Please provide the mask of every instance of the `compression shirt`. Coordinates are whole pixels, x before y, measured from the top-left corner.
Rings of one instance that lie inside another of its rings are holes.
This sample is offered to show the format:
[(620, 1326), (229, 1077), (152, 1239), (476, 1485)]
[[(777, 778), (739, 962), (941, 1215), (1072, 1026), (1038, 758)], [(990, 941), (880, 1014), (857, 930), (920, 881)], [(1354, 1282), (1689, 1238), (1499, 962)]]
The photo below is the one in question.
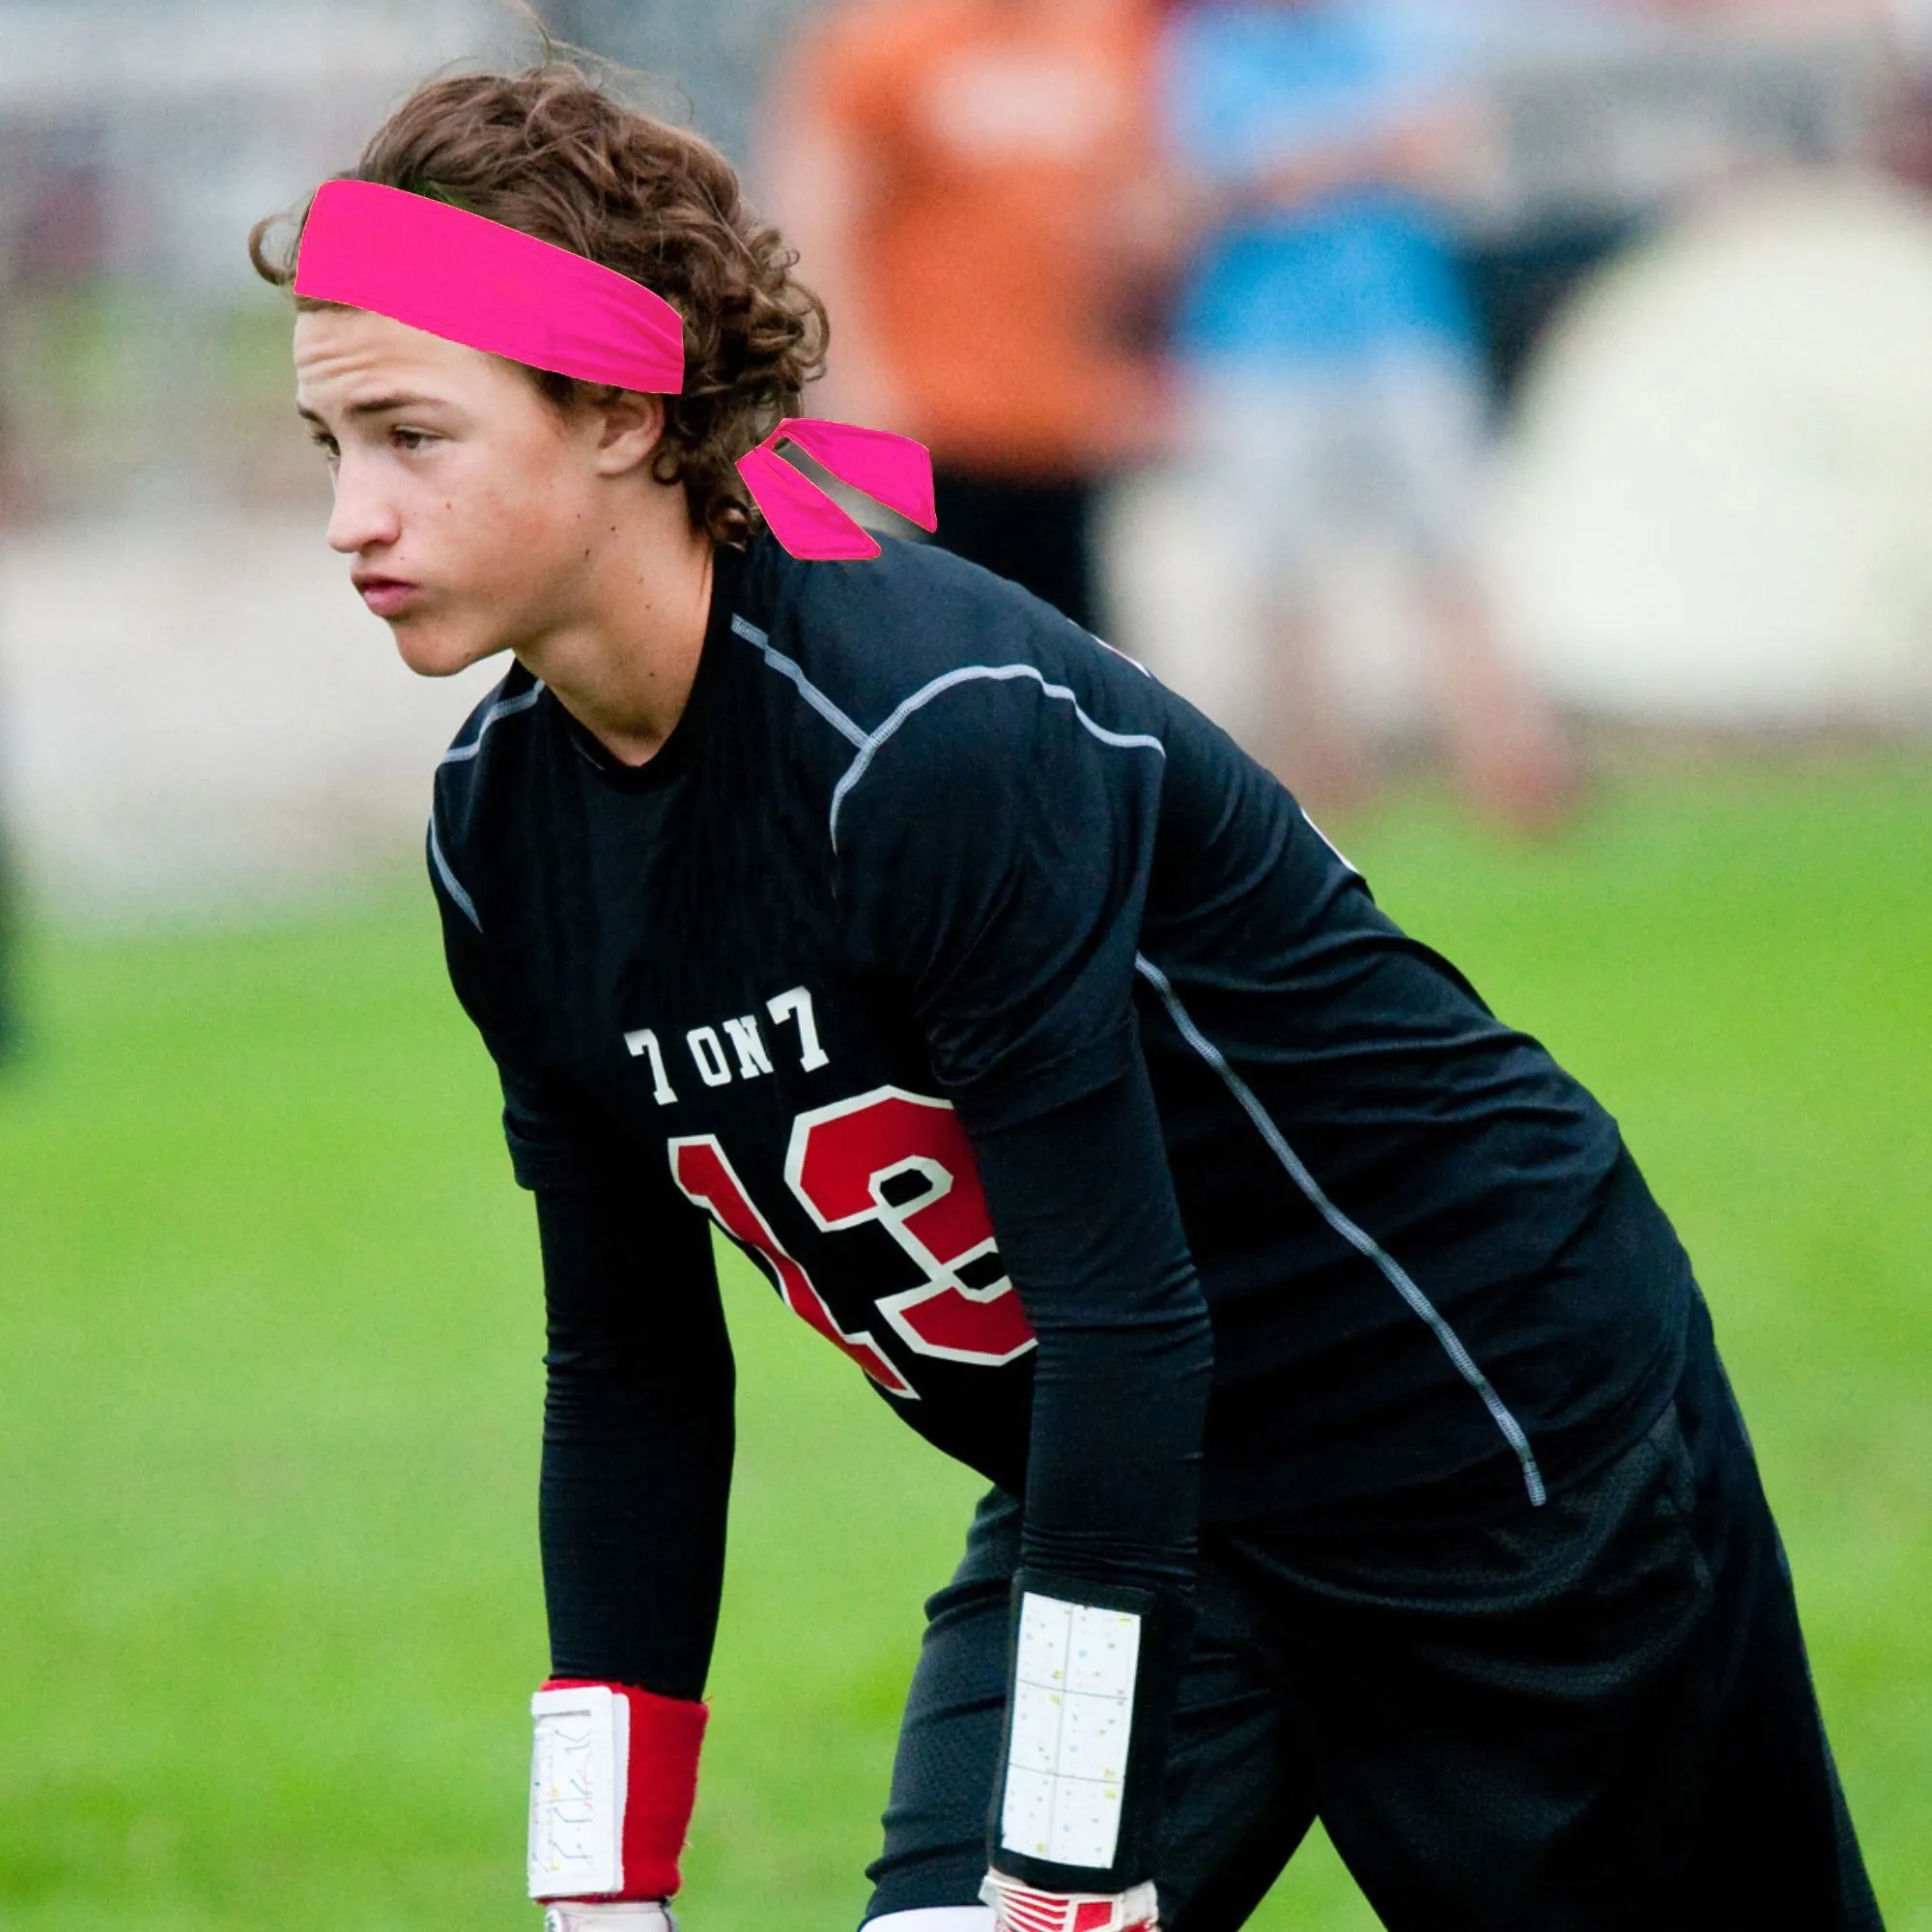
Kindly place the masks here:
[(515, 1174), (538, 1194), (552, 1327), (542, 1523), (555, 1671), (697, 1695), (715, 1624), (730, 1452), (730, 1362), (705, 1226), (714, 1222), (916, 1432), (1025, 1499), (1029, 1564), (1098, 1580), (1184, 1590), (1198, 1524), (1264, 1513), (1365, 1510), (1418, 1496), (1488, 1513), (1531, 1507), (1632, 1440), (1675, 1385), (1689, 1267), (1603, 1110), (1533, 1039), (1496, 1019), (1455, 967), (1396, 925), (1282, 786), (1199, 712), (1050, 607), (938, 548), (888, 540), (877, 560), (804, 563), (764, 536), (719, 554), (711, 619), (686, 712), (648, 764), (622, 766), (520, 665), (469, 721), (438, 771), (429, 852), (453, 983), (499, 1065)]

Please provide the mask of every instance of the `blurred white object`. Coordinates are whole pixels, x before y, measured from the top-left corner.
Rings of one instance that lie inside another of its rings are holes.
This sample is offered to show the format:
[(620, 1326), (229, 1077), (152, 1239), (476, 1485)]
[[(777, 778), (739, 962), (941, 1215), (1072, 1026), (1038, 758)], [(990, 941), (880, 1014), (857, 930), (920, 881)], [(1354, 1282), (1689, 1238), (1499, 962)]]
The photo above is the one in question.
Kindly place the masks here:
[(312, 517), (221, 514), (75, 522), (10, 533), (0, 545), (0, 789), (36, 895), (70, 913), (125, 918), (192, 907), (241, 909), (349, 887), (373, 870), (419, 866), (434, 765), (469, 710), (505, 672), (507, 660), (492, 660), (443, 683), (417, 679), (397, 659), (388, 626), (366, 611), (349, 581), (349, 562), (325, 543), (326, 503)]
[(1764, 188), (1705, 212), (1606, 273), (1556, 328), (1531, 379), (1499, 479), (1492, 552), (1504, 623), (1517, 649), (1556, 696), (1587, 710), (1692, 723), (1784, 726), (1830, 723), (1932, 723), (1932, 213), (1909, 193), (1854, 177)]

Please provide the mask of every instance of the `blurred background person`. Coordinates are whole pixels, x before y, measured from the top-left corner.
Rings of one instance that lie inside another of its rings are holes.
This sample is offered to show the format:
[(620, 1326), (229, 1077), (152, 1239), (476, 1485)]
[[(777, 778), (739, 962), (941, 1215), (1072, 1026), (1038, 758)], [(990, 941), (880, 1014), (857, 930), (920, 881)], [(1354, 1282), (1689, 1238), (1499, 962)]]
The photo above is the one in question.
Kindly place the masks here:
[(1474, 136), (1474, 113), (1443, 11), (1365, 0), (1202, 0), (1175, 9), (1158, 52), (1158, 113), (1209, 221), (1179, 290), (1173, 338), (1184, 409), (1186, 455), (1234, 573), (1219, 650), (1232, 661), (1224, 675), (1254, 706), (1235, 728), (1316, 810), (1347, 810), (1374, 787), (1371, 750), (1339, 694), (1334, 599), (1327, 568), (1337, 548), (1373, 533), (1394, 545), (1421, 608), (1433, 708), (1458, 778), (1478, 807), (1513, 824), (1545, 824), (1572, 798), (1573, 763), (1553, 716), (1497, 649), (1472, 555), (1484, 461), (1487, 373), (1478, 326), (1435, 196)]
[[(5, 820), (0, 820), (0, 1066), (13, 1058), (19, 1046), (21, 1025), (16, 970), (17, 897), (14, 859)], [(11, 431), (4, 397), (0, 397), (0, 547), (5, 545), (9, 531), (26, 517), (28, 505), (26, 479)], [(0, 802), (4, 802), (9, 774), (0, 764)], [(0, 303), (5, 299), (4, 282), (0, 282)], [(4, 707), (6, 694), (0, 691), (0, 707)]]
[(1163, 417), (1158, 363), (1137, 321), (1146, 252), (1138, 237), (1141, 193), (1154, 162), (1143, 112), (1155, 11), (1150, 0), (855, 0), (834, 9), (799, 42), (770, 91), (757, 158), (767, 209), (801, 253), (801, 275), (825, 298), (832, 320), (829, 372), (810, 402), (813, 412), (896, 430), (925, 441), (935, 458), (938, 541), (1044, 597), (1089, 629), (1099, 623), (1092, 554), (1094, 493), (1110, 470), (1157, 448)]
[[(1489, 219), (1471, 224), (1464, 205), (1453, 236), (1459, 269), (1474, 307), (1491, 382), (1492, 408), (1499, 416), (1513, 408), (1520, 385), (1548, 327), (1586, 279), (1642, 234), (1649, 213), (1619, 197), (1547, 195), (1535, 192), (1538, 167), (1530, 166), (1526, 205), (1489, 213)], [(1466, 78), (1479, 83), (1484, 101), (1486, 147), (1501, 148), (1496, 127), (1514, 80), (1546, 75), (1554, 68), (1599, 75), (1628, 52), (1642, 31), (1629, 11), (1634, 0), (1466, 0), (1456, 15), (1471, 60)], [(1531, 121), (1560, 124), (1563, 107), (1540, 104), (1533, 78), (1528, 106)]]

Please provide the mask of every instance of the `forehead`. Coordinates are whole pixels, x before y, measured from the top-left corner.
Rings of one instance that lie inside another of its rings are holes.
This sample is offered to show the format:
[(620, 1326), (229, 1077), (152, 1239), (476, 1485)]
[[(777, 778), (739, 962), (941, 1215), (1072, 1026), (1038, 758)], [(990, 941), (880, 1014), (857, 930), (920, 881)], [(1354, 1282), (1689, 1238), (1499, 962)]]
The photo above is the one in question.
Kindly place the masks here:
[(293, 345), (298, 407), (326, 411), (344, 406), (358, 396), (406, 389), (472, 407), (485, 406), (514, 392), (520, 384), (515, 371), (499, 358), (372, 312), (354, 309), (301, 310), (296, 317)]

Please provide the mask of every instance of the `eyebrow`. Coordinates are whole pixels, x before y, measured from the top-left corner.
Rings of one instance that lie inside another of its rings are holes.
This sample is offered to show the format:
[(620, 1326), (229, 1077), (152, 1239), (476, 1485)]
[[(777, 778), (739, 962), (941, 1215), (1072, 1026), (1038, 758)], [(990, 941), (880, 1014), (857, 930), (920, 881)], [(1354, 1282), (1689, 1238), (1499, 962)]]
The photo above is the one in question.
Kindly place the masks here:
[[(351, 418), (378, 414), (396, 410), (427, 406), (438, 407), (444, 406), (443, 399), (412, 392), (397, 392), (349, 405), (344, 413)], [(295, 412), (302, 419), (327, 427), (323, 417), (298, 403)]]

